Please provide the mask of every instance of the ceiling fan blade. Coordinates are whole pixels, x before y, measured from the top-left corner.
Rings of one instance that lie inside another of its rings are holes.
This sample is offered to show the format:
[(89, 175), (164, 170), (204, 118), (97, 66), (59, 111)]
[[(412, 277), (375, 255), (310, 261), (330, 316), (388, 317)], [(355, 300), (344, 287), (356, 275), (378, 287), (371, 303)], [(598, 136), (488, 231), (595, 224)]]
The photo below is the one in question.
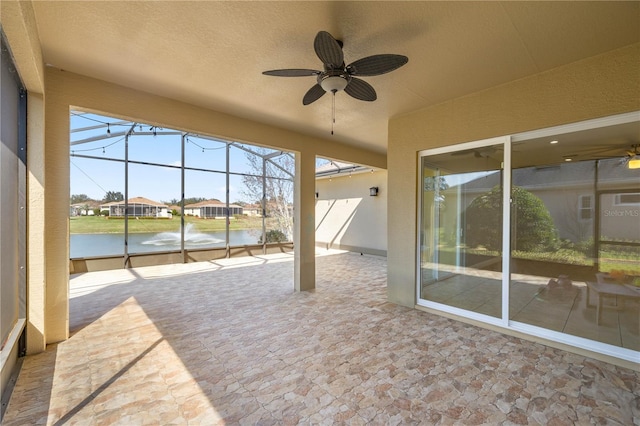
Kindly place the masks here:
[(369, 84), (363, 80), (353, 77), (352, 77), (347, 85), (344, 90), (348, 94), (353, 97), (360, 100), (367, 101), (374, 101), (377, 99), (377, 95), (373, 87)]
[[(477, 158), (485, 158), (489, 157), (493, 154), (502, 149), (492, 146), (485, 146), (487, 147), (482, 147), (457, 151), (450, 153), (451, 156), (460, 156), (464, 155), (473, 154)], [(515, 150), (511, 150), (514, 152), (519, 152)]]
[(339, 43), (327, 31), (320, 31), (316, 36), (314, 42), (314, 50), (321, 61), (330, 69), (342, 68), (344, 61), (343, 52)]
[(316, 70), (304, 69), (281, 69), (277, 70), (264, 71), (262, 74), (266, 75), (284, 77), (295, 77), (318, 76), (321, 72)]
[(393, 54), (382, 54), (366, 57), (358, 60), (347, 66), (347, 70), (351, 75), (364, 76), (372, 76), (384, 74), (392, 71), (402, 66), (408, 62), (408, 58), (406, 56)]
[(326, 93), (324, 89), (319, 85), (321, 84), (316, 84), (310, 89), (306, 93), (303, 98), (303, 105), (308, 105), (317, 100), (321, 97)]

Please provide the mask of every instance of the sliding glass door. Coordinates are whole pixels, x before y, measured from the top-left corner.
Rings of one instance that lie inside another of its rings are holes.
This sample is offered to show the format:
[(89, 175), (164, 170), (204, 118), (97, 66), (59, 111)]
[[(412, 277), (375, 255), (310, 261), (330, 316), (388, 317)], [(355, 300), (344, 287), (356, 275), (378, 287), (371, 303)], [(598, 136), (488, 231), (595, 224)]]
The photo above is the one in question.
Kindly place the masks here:
[(419, 165), (421, 179), (419, 213), (418, 272), (418, 305), (630, 360), (640, 357), (640, 170), (633, 162), (640, 147), (640, 112), (623, 115), (421, 152)]
[(496, 318), (501, 318), (502, 280), (502, 247), (503, 183), (504, 145), (490, 141), (455, 151), (423, 157), (421, 165), (422, 181), (422, 209), (420, 242), (420, 299)]

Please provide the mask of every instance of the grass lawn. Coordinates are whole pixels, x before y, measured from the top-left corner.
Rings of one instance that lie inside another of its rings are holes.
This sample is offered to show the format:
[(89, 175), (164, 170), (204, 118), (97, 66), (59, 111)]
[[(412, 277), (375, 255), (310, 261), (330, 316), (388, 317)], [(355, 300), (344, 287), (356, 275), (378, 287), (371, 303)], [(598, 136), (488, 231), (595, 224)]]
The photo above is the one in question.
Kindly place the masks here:
[[(564, 264), (588, 266), (595, 264), (593, 259), (578, 251), (569, 249), (560, 249), (552, 252), (535, 252), (515, 251), (511, 254), (514, 258), (521, 259)], [(638, 275), (640, 272), (638, 265), (638, 255), (637, 250), (627, 249), (620, 250), (600, 250), (599, 270), (603, 272), (609, 272), (613, 270), (618, 270), (627, 271), (632, 275)], [(465, 253), (498, 257), (502, 255), (497, 251), (473, 249), (465, 249)], [(453, 249), (447, 247), (440, 249), (444, 252), (453, 252)]]
[[(77, 216), (70, 218), (70, 233), (75, 234), (110, 233), (120, 233), (124, 232), (124, 219), (114, 219), (101, 216)], [(174, 232), (180, 229), (181, 220), (180, 216), (175, 216), (171, 219), (140, 219), (130, 218), (128, 226), (130, 233), (156, 232), (166, 232), (170, 231)], [(190, 216), (185, 216), (185, 224), (191, 224), (197, 231), (202, 232), (225, 231), (225, 219), (201, 219)], [(230, 224), (230, 230), (247, 229), (261, 229), (262, 225), (262, 218), (245, 216), (238, 219), (231, 219)]]

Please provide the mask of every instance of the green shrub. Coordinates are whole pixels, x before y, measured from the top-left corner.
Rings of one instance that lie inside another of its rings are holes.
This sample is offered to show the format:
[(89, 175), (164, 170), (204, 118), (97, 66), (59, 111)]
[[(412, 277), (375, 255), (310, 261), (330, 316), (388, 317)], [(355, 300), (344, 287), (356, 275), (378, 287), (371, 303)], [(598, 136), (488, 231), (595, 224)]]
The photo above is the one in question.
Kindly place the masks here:
[[(541, 199), (529, 192), (519, 187), (512, 187), (512, 239), (513, 245), (512, 250), (525, 251), (540, 251), (555, 250), (560, 246), (552, 217)], [(473, 247), (482, 246), (490, 250), (501, 250), (502, 244), (502, 187), (496, 186), (490, 191), (477, 197), (467, 208), (465, 212), (466, 224), (466, 242), (468, 246)]]
[[(281, 231), (279, 230), (270, 230), (266, 232), (266, 241), (267, 243), (278, 242), (283, 242), (287, 241), (286, 235)], [(263, 243), (262, 239), (262, 235), (258, 240), (258, 244), (262, 244)]]
[(472, 247), (482, 246), (489, 250), (496, 250), (500, 251), (502, 247), (502, 191), (500, 187), (496, 186), (489, 192), (483, 194), (475, 198), (467, 208), (464, 213), (464, 219), (466, 219), (466, 234), (465, 239), (467, 246)]
[(594, 245), (594, 241), (593, 237), (590, 237), (589, 239), (578, 242), (574, 244), (575, 250), (585, 255), (586, 256), (591, 256), (593, 252)]

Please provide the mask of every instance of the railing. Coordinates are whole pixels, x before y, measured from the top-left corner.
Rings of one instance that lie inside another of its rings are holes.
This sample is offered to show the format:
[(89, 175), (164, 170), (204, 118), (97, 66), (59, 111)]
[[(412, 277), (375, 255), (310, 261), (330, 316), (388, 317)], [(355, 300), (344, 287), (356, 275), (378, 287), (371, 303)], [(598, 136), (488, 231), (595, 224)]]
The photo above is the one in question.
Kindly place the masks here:
[(136, 267), (161, 265), (209, 261), (233, 257), (250, 256), (287, 252), (293, 251), (294, 247), (293, 242), (258, 244), (215, 248), (185, 249), (184, 254), (179, 250), (139, 253), (99, 256), (76, 258), (70, 258), (69, 274), (119, 269)]

